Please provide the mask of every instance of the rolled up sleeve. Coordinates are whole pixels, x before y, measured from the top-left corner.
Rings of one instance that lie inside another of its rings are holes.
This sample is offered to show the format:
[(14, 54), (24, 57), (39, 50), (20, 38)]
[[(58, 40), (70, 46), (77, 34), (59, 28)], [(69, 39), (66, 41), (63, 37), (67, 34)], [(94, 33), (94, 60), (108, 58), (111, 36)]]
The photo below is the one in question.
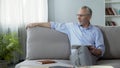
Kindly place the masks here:
[(68, 33), (67, 24), (68, 23), (60, 23), (50, 22), (51, 26), (51, 28), (56, 30), (67, 34)]

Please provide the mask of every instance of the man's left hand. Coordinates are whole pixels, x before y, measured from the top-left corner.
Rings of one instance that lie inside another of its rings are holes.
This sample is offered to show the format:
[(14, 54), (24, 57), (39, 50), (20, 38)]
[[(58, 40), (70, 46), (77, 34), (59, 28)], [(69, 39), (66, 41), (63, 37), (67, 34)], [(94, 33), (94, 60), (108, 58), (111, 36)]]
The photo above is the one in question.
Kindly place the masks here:
[(100, 56), (102, 53), (102, 51), (101, 50), (96, 48), (92, 46), (89, 46), (88, 48), (92, 54), (96, 56)]

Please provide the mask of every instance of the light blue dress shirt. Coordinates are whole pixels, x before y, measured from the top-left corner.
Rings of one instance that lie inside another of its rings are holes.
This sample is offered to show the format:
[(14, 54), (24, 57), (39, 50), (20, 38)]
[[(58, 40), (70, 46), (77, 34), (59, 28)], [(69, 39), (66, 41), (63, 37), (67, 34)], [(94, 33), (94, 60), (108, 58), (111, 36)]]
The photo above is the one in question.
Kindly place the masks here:
[(71, 45), (80, 45), (84, 46), (89, 45), (96, 47), (97, 49), (101, 49), (102, 53), (102, 57), (103, 56), (105, 49), (103, 37), (101, 30), (95, 26), (94, 26), (90, 24), (91, 25), (87, 28), (85, 28), (79, 25), (81, 24), (77, 23), (60, 23), (50, 22), (51, 24), (51, 28), (52, 28), (56, 30), (64, 33), (68, 35), (70, 42)]

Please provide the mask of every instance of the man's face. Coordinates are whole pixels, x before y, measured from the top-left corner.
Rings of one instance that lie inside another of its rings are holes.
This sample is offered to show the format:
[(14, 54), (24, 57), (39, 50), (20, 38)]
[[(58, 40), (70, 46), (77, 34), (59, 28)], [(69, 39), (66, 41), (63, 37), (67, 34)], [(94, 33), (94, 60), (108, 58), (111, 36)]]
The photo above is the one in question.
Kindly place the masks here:
[(87, 9), (80, 9), (80, 10), (77, 15), (78, 20), (81, 25), (85, 25), (83, 24), (89, 23), (89, 22), (91, 18), (91, 16)]

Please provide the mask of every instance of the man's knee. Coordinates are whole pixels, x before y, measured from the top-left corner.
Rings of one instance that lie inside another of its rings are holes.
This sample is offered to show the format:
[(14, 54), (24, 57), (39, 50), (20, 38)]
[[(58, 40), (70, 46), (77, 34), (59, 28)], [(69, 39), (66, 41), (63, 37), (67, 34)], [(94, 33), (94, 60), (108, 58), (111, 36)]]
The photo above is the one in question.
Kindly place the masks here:
[(88, 65), (92, 65), (96, 62), (93, 62), (94, 60), (91, 53), (90, 53), (89, 49), (85, 46), (81, 46), (79, 49), (79, 54), (80, 64), (83, 66)]
[(88, 49), (89, 48), (85, 46), (82, 46), (78, 49), (79, 53), (83, 52), (81, 53), (85, 53), (89, 51)]

